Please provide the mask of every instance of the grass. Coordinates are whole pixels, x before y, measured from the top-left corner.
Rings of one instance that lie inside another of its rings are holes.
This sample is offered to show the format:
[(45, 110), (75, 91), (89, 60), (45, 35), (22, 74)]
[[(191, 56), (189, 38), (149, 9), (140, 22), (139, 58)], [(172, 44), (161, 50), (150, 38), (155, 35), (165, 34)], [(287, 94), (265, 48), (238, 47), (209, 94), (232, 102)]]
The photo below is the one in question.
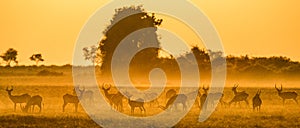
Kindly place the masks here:
[[(79, 113), (74, 113), (74, 105), (67, 105), (66, 112), (62, 113), (62, 105), (63, 103), (62, 96), (67, 93), (72, 93), (72, 85), (73, 85), (71, 69), (59, 67), (52, 68), (46, 67), (39, 68), (31, 67), (33, 69), (25, 68), (16, 69), (14, 68), (5, 68), (1, 69), (0, 78), (0, 127), (60, 127), (100, 127), (84, 112), (83, 108), (79, 107)], [(295, 85), (299, 85), (300, 81), (278, 80), (272, 80), (268, 79), (261, 81), (257, 81), (253, 80), (227, 81), (226, 83), (227, 87), (231, 86), (237, 82), (240, 84), (238, 91), (246, 91), (249, 95), (250, 104), (248, 107), (242, 102), (241, 107), (237, 105), (233, 105), (229, 108), (218, 106), (216, 111), (204, 122), (198, 122), (198, 118), (200, 110), (197, 106), (194, 106), (188, 114), (177, 124), (173, 127), (179, 128), (184, 127), (230, 127), (234, 128), (239, 127), (268, 127), (272, 128), (277, 127), (300, 127), (300, 106), (291, 100), (287, 100), (285, 106), (282, 106), (282, 102), (275, 89), (274, 88), (274, 83), (283, 83), (283, 91), (296, 91), (300, 95), (300, 89)], [(32, 95), (41, 95), (43, 98), (43, 109), (41, 114), (28, 114), (22, 113), (19, 106), (17, 106), (17, 111), (13, 113), (13, 104), (7, 96), (6, 87), (11, 85), (15, 86), (14, 87), (13, 95), (17, 95), (25, 93)], [(261, 112), (253, 112), (250, 106), (252, 98), (255, 94), (258, 88), (262, 90), (261, 97), (263, 101)], [(38, 76), (35, 74), (44, 69), (54, 72), (63, 72), (64, 75), (58, 76)], [(224, 99), (227, 103), (232, 99), (233, 94), (230, 88), (226, 88), (224, 89)], [(154, 115), (161, 112), (162, 110), (158, 108), (151, 108), (147, 103), (146, 105), (147, 115)], [(124, 104), (124, 113), (129, 115), (130, 109), (125, 99)], [(161, 105), (165, 105), (163, 97), (160, 97), (159, 101)], [(105, 119), (102, 121), (108, 121), (115, 120), (112, 118)], [(294, 88), (288, 88), (290, 84)], [(139, 113), (138, 108), (135, 112)], [(152, 123), (147, 126), (152, 126)], [(203, 82), (206, 84), (209, 82)]]
[[(238, 127), (253, 128), (267, 127), (271, 128), (278, 127), (284, 127), (288, 128), (295, 127), (300, 127), (300, 117), (298, 114), (300, 111), (299, 106), (294, 104), (283, 106), (278, 105), (276, 106), (264, 106), (261, 112), (254, 112), (249, 108), (242, 108), (236, 107), (220, 109), (214, 112), (206, 121), (202, 122), (197, 121), (198, 117), (199, 109), (193, 108), (177, 125), (173, 126), (176, 128), (187, 127), (192, 127), (196, 128), (201, 127), (207, 128), (212, 127), (225, 127), (234, 128)], [(2, 114), (0, 117), (0, 127), (63, 127), (67, 128), (82, 127), (86, 127), (93, 128), (100, 127), (93, 121), (84, 113), (74, 113), (71, 112), (67, 113), (62, 113), (55, 115), (46, 113), (38, 114), (25, 114), (21, 113), (7, 114)], [(109, 119), (106, 120), (109, 121)]]
[[(253, 111), (251, 107), (244, 104), (246, 103), (241, 103), (241, 106), (237, 105), (232, 105), (230, 108), (219, 105), (216, 110), (205, 122), (198, 122), (198, 118), (200, 110), (197, 106), (193, 106), (190, 112), (176, 125), (173, 127), (229, 127), (271, 127), (300, 127), (300, 106), (291, 100), (287, 100), (285, 105), (283, 106), (279, 97), (274, 89), (267, 88), (263, 88), (261, 96), (263, 104), (260, 112)], [(99, 127), (84, 111), (80, 106), (79, 112), (75, 114), (73, 105), (68, 105), (64, 114), (61, 110), (62, 100), (62, 95), (71, 90), (71, 87), (55, 86), (38, 86), (40, 87), (32, 86), (26, 87), (18, 87), (17, 91), (13, 93), (18, 94), (23, 91), (29, 92), (30, 95), (35, 92), (36, 88), (40, 89), (39, 93), (44, 97), (44, 104), (42, 114), (25, 114), (21, 112), (19, 106), (17, 106), (17, 111), (13, 112), (13, 103), (8, 99), (7, 95), (0, 95), (2, 99), (0, 109), (0, 127), (73, 127)], [(157, 108), (152, 108), (147, 104), (145, 105), (148, 115), (159, 113), (161, 110)], [(249, 95), (249, 101), (253, 97), (257, 90), (253, 88), (240, 88), (240, 90), (246, 90)], [(233, 95), (230, 89), (226, 87), (224, 100), (228, 102), (232, 97)], [(127, 102), (124, 102), (124, 111), (127, 115), (131, 112)], [(113, 118), (104, 118), (103, 121), (115, 120)], [(136, 109), (137, 116), (140, 111)], [(162, 105), (164, 100), (159, 100)], [(56, 93), (46, 93), (52, 91)], [(295, 92), (300, 90), (294, 89)], [(2, 90), (1, 94), (5, 93)], [(60, 90), (55, 92), (54, 90)], [(153, 124), (149, 124), (150, 127)]]
[(36, 115), (26, 115), (12, 114), (10, 115), (0, 116), (1, 127), (5, 128), (12, 127), (40, 127), (59, 128), (74, 128), (85, 127), (92, 128), (101, 127), (94, 122), (86, 116), (85, 117), (81, 116), (75, 116), (77, 115), (70, 116), (72, 115), (64, 116), (55, 116), (55, 117)]

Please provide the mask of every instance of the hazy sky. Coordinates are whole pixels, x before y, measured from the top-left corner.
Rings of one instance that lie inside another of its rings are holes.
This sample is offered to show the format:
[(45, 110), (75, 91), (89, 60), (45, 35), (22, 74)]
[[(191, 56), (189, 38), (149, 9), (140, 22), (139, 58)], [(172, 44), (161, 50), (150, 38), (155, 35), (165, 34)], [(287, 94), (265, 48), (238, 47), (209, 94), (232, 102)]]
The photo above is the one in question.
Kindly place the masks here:
[[(78, 35), (81, 29), (90, 16), (99, 8), (109, 1), (107, 0), (93, 0), (89, 1), (77, 0), (28, 0), (24, 1), (2, 0), (0, 3), (0, 14), (1, 18), (0, 23), (0, 54), (4, 53), (9, 48), (13, 48), (17, 49), (19, 53), (18, 58), (20, 64), (35, 64), (28, 59), (34, 53), (42, 53), (45, 60), (44, 64), (48, 65), (53, 64), (68, 64), (72, 62), (73, 49)], [(281, 55), (289, 57), (300, 62), (300, 50), (298, 50), (297, 43), (300, 43), (300, 1), (296, 0), (282, 1), (284, 0), (260, 0), (244, 1), (228, 0), (224, 1), (216, 0), (194, 0), (195, 5), (199, 7), (210, 19), (215, 26), (221, 37), (226, 53), (227, 54), (239, 55), (262, 56)], [(179, 28), (175, 25), (166, 25), (165, 23), (175, 23), (170, 20), (166, 20), (162, 25), (171, 30), (179, 32), (185, 28)], [(190, 34), (186, 34), (182, 31), (182, 38), (191, 38), (186, 40), (193, 40)], [(103, 26), (109, 24), (108, 20)]]

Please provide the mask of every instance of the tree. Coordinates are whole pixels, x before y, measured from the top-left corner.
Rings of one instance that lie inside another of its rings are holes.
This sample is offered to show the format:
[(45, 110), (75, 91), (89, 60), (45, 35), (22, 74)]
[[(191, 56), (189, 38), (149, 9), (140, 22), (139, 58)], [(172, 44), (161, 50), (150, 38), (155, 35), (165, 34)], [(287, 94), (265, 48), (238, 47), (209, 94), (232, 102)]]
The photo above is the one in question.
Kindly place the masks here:
[(6, 52), (5, 54), (4, 52), (4, 54), (0, 56), (3, 60), (7, 62), (7, 66), (10, 66), (12, 61), (16, 63), (17, 64), (18, 64), (17, 57), (18, 54), (16, 50), (12, 48), (9, 48)]
[(37, 66), (39, 65), (37, 64), (41, 61), (44, 61), (44, 59), (43, 59), (41, 54), (34, 54), (29, 58), (31, 61), (35, 61)]
[(83, 55), (85, 60), (89, 60), (95, 65), (101, 65), (102, 61), (101, 60), (101, 56), (100, 51), (97, 46), (93, 45), (93, 46), (83, 48)]
[[(157, 19), (153, 14), (151, 15), (144, 11), (141, 6), (133, 7), (126, 7), (120, 8), (115, 10), (115, 14), (112, 19), (110, 24), (103, 32), (105, 38), (101, 39), (99, 45), (100, 53), (102, 61), (101, 67), (101, 71), (103, 74), (110, 75), (111, 73), (111, 64), (112, 58), (116, 48), (123, 39), (129, 35), (133, 35), (123, 41), (126, 42), (131, 42), (126, 47), (127, 50), (135, 51), (139, 50), (143, 46), (155, 46), (159, 47), (160, 45), (156, 34), (157, 28), (162, 22), (162, 19)], [(134, 66), (136, 64), (142, 65), (140, 64), (145, 62), (145, 60), (156, 60), (158, 57), (159, 49), (155, 48), (148, 48), (139, 53), (144, 56), (146, 52), (148, 56), (145, 56), (141, 59), (133, 60), (138, 63), (132, 63), (132, 67), (136, 68), (135, 72), (136, 71), (146, 72), (152, 68), (155, 63), (147, 64), (141, 69), (137, 69), (138, 65)], [(118, 60), (120, 64), (127, 60), (122, 60), (122, 58), (125, 58), (129, 55), (125, 54)], [(155, 28), (153, 29), (142, 30), (144, 28)], [(140, 32), (134, 33), (136, 30), (141, 30)], [(86, 48), (84, 51), (85, 52)]]

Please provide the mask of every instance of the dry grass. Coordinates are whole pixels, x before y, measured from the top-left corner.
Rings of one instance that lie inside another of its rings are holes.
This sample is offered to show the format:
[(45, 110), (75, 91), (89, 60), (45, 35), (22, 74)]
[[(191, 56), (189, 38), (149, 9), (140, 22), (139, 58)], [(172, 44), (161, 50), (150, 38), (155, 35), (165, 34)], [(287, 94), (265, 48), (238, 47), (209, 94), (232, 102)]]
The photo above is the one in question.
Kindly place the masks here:
[[(0, 127), (99, 127), (94, 121), (90, 119), (80, 106), (78, 113), (74, 113), (74, 105), (67, 105), (66, 112), (62, 113), (62, 107), (63, 101), (62, 96), (67, 93), (72, 93), (72, 79), (70, 70), (66, 70), (60, 71), (60, 69), (56, 69), (52, 71), (64, 72), (64, 76), (47, 76), (25, 75), (7, 75), (10, 70), (5, 71), (7, 74), (0, 77)], [(197, 106), (194, 106), (188, 114), (176, 125), (173, 127), (256, 127), (300, 127), (300, 106), (291, 100), (287, 100), (285, 106), (283, 106), (280, 98), (274, 88), (274, 81), (270, 80), (265, 80), (261, 82), (258, 81), (246, 83), (245, 81), (241, 82), (238, 91), (246, 91), (249, 95), (249, 102), (255, 94), (258, 88), (257, 85), (263, 85), (259, 87), (262, 91), (261, 98), (263, 101), (261, 112), (254, 112), (250, 106), (252, 103), (248, 106), (241, 102), (241, 106), (237, 105), (232, 105), (229, 109), (228, 107), (218, 106), (216, 111), (204, 122), (198, 122), (198, 118), (200, 110)], [(22, 113), (19, 106), (17, 106), (17, 112), (13, 112), (13, 104), (8, 97), (5, 88), (9, 85), (14, 85), (15, 87), (12, 93), (14, 95), (25, 93), (29, 93), (31, 95), (42, 95), (44, 106), (41, 114), (26, 114)], [(150, 107), (149, 104), (146, 104), (147, 115), (153, 115), (163, 111), (157, 107)], [(230, 88), (226, 88), (224, 92), (225, 93), (224, 100), (228, 103), (233, 96), (233, 94)], [(298, 92), (300, 94), (300, 88), (291, 88), (285, 87), (285, 85), (290, 85), (291, 81), (284, 81), (284, 90), (285, 91), (289, 90)], [(129, 115), (130, 109), (128, 103), (124, 99), (124, 113)], [(165, 101), (164, 97), (160, 97), (159, 101), (161, 105), (164, 105)], [(28, 72), (27, 69), (23, 71), (16, 71), (21, 74)], [(228, 81), (226, 86), (233, 86), (232, 82)], [(137, 113), (141, 112), (136, 108), (136, 116), (141, 116)], [(252, 88), (245, 88), (244, 85), (250, 85)], [(300, 83), (295, 81), (292, 85), (297, 85)], [(114, 119), (102, 119), (108, 121)]]

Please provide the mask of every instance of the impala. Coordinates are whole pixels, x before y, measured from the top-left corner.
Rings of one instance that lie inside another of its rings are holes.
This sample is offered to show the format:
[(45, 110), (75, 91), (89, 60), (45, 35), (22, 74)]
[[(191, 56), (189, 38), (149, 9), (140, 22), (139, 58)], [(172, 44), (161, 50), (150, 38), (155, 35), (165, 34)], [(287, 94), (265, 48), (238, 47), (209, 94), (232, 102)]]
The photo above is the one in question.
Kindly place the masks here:
[(113, 95), (111, 98), (112, 105), (116, 108), (115, 109), (121, 112), (123, 111), (123, 100), (124, 96), (121, 92), (117, 92), (119, 93)]
[(186, 106), (187, 102), (187, 96), (184, 94), (179, 94), (172, 96), (167, 102), (165, 107), (163, 106), (158, 106), (164, 110), (168, 109), (169, 107), (174, 105), (175, 107), (175, 109), (177, 109), (177, 105), (180, 104), (184, 105), (183, 106), (183, 110), (186, 110), (187, 104)]
[[(82, 95), (81, 102), (86, 103), (90, 105), (93, 103), (94, 103), (94, 94), (92, 90), (88, 90), (84, 91)], [(74, 87), (73, 94), (74, 95), (76, 95), (76, 91)]]
[(249, 93), (248, 95), (245, 91), (239, 92), (237, 90), (238, 85), (236, 83), (236, 86), (235, 84), (233, 88), (232, 86), (232, 91), (233, 91), (235, 96), (234, 97), (229, 103), (229, 107), (232, 103), (238, 103), (242, 101), (245, 101), (247, 105), (249, 104), (247, 99), (249, 95)]
[(63, 113), (65, 110), (65, 106), (69, 103), (74, 104), (75, 106), (75, 112), (77, 112), (78, 104), (85, 90), (85, 88), (82, 89), (84, 90), (80, 90), (78, 85), (76, 88), (75, 86), (75, 90), (78, 90), (80, 94), (79, 95), (78, 97), (77, 95), (65, 94), (63, 97), (63, 102), (64, 100), (63, 109)]
[(128, 100), (128, 103), (131, 109), (131, 114), (133, 115), (134, 114), (134, 110), (136, 107), (140, 108), (142, 114), (144, 112), (145, 115), (146, 113), (146, 111), (144, 107), (144, 99), (140, 98), (139, 98), (135, 100), (131, 100), (132, 95), (130, 95), (130, 94), (126, 92), (125, 94)]
[(262, 90), (258, 90), (256, 94), (253, 98), (252, 100), (253, 106), (253, 110), (254, 112), (256, 108), (258, 112), (259, 110), (260, 112), (261, 104), (262, 106), (262, 101), (260, 97), (261, 91)]
[[(110, 94), (108, 91), (110, 90), (111, 86), (112, 85), (108, 84), (110, 86), (108, 88), (104, 88), (104, 83), (102, 86), (102, 89), (104, 92), (105, 97), (108, 99), (110, 105), (112, 105), (112, 100), (111, 100), (114, 95), (117, 95), (115, 94)], [(105, 83), (105, 85), (106, 85), (106, 84)]]
[(21, 107), (22, 111), (24, 112), (28, 112), (28, 108), (29, 110), (32, 106), (32, 108), (31, 112), (34, 112), (34, 108), (36, 104), (40, 109), (39, 112), (40, 114), (42, 107), (41, 108), (42, 101), (42, 97), (39, 95), (34, 95), (36, 96), (31, 97), (27, 103), (26, 103), (25, 107)]
[(175, 95), (176, 95), (177, 92), (173, 89), (171, 89), (167, 91), (166, 94), (166, 98), (167, 100)]
[(13, 86), (11, 86), (11, 90), (10, 88), (9, 90), (7, 86), (6, 90), (8, 93), (8, 95), (11, 100), (14, 104), (14, 111), (16, 111), (16, 106), (19, 102), (20, 106), (22, 103), (27, 103), (28, 101), (31, 97), (30, 95), (26, 93), (27, 94), (17, 95), (12, 95), (11, 93), (13, 90)]
[(278, 94), (283, 100), (283, 106), (286, 99), (293, 99), (298, 105), (297, 97), (299, 95), (295, 92), (282, 92), (282, 84), (280, 89), (276, 87), (276, 83), (275, 86), (276, 91), (277, 89)]
[[(206, 89), (203, 85), (202, 89), (204, 90), (204, 94), (202, 96), (201, 94), (200, 101), (200, 108), (204, 108), (202, 109), (206, 110), (209, 104), (215, 104), (215, 102), (221, 103), (221, 105), (225, 105), (225, 102), (223, 100), (224, 94), (220, 92), (210, 93), (208, 93), (209, 87), (206, 87)], [(208, 101), (206, 102), (208, 103), (204, 104), (206, 100)]]
[(111, 89), (111, 85), (109, 84), (108, 83), (109, 87), (108, 88), (104, 88), (104, 85), (102, 85), (102, 89), (104, 92), (106, 98), (108, 99), (109, 103), (111, 106), (116, 108), (116, 110), (123, 111), (123, 103), (122, 101), (124, 97), (122, 93), (118, 92), (119, 93), (110, 94), (109, 91)]

